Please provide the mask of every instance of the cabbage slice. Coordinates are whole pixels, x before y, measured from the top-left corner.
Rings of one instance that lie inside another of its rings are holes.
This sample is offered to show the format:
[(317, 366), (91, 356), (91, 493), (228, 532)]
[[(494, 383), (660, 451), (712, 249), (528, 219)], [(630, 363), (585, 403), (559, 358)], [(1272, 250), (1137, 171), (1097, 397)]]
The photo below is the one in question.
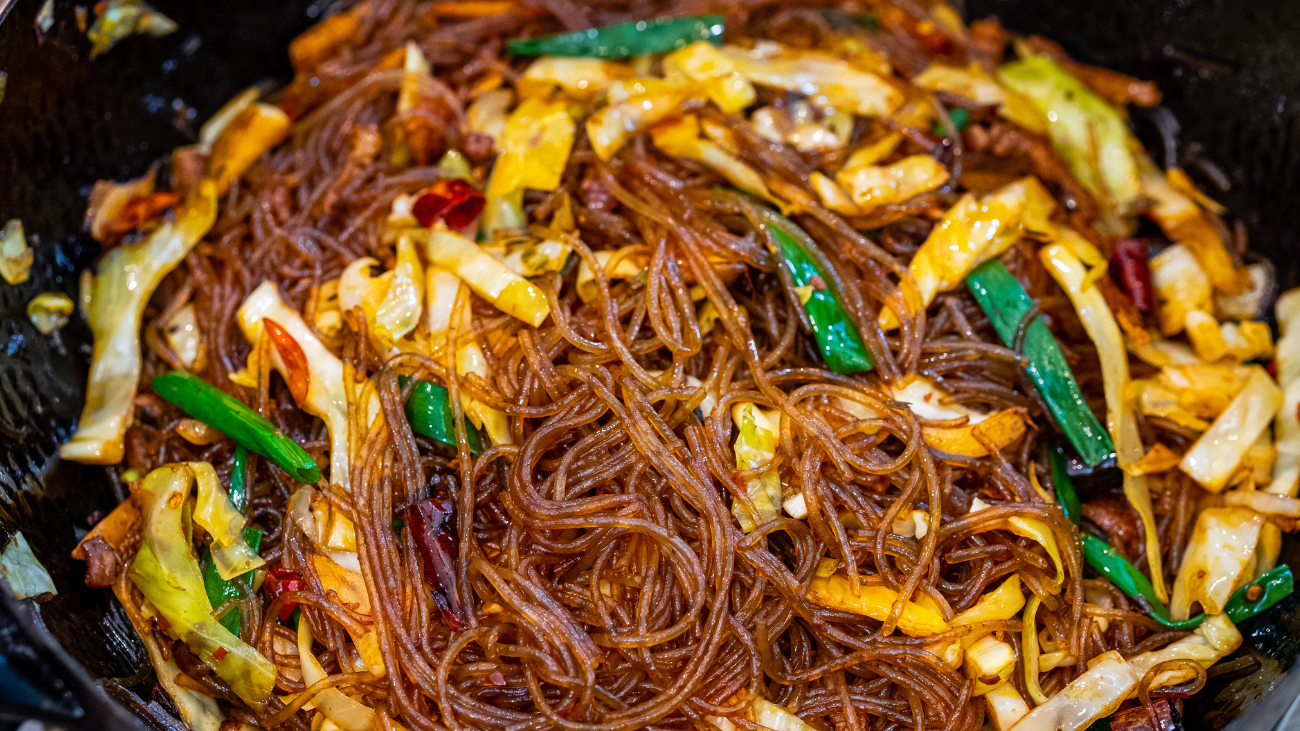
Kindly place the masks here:
[(1090, 90), (1057, 62), (1045, 56), (1032, 56), (1003, 66), (1000, 73), (1001, 81), (1015, 91), (1027, 96), (1049, 121), (1049, 131), (1053, 145), (1070, 167), (1076, 178), (1096, 197), (1111, 208), (1123, 210), (1138, 196), (1140, 187), (1138, 164), (1132, 150), (1131, 134), (1126, 123), (1118, 111)]
[(1180, 462), (1180, 468), (1204, 488), (1213, 492), (1219, 492), (1225, 487), (1250, 448), (1265, 430), (1284, 402), (1284, 393), (1260, 366), (1249, 366), (1250, 374), (1245, 386), (1236, 396), (1226, 410), (1218, 416), (1210, 427), (1191, 447)]
[(86, 318), (95, 339), (85, 404), (76, 434), (59, 450), (63, 459), (92, 464), (115, 464), (123, 458), (125, 431), (133, 415), (133, 402), (141, 371), (140, 327), (144, 309), (155, 288), (207, 233), (215, 221), (217, 209), (217, 190), (214, 182), (204, 181), (198, 185), (178, 208), (174, 220), (163, 224), (142, 243), (113, 249), (101, 261), (83, 296)]
[(1095, 721), (1113, 713), (1132, 691), (1136, 689), (1142, 676), (1114, 650), (1092, 659), (1089, 669), (1020, 720), (1014, 727), (1014, 731), (1079, 731), (1087, 728)]
[[(257, 346), (265, 330), (264, 320), (269, 319), (282, 328), (298, 344), (305, 358), (308, 373), (306, 398), (300, 406), (309, 413), (324, 420), (330, 433), (330, 482), (350, 492), (349, 457), (349, 429), (346, 386), (344, 382), (342, 362), (320, 342), (298, 312), (283, 303), (275, 283), (268, 281), (258, 286), (246, 299), (237, 312), (238, 321), (247, 340), (255, 346), (250, 356), (248, 373), (256, 373)], [(291, 371), (274, 346), (269, 349), (274, 368), (288, 381), (303, 375)]]
[[(1121, 469), (1142, 461), (1145, 452), (1132, 407), (1125, 396), (1130, 376), (1122, 332), (1099, 288), (1091, 284), (1093, 274), (1069, 249), (1059, 243), (1040, 249), (1040, 258), (1045, 267), (1069, 297), (1087, 333), (1096, 346), (1101, 363), (1107, 411), (1107, 427), (1116, 446), (1117, 460)], [(1167, 596), (1163, 576), (1160, 540), (1145, 476), (1125, 469), (1122, 490), (1143, 523), (1147, 555), (1153, 587), (1157, 596), (1163, 599)]]

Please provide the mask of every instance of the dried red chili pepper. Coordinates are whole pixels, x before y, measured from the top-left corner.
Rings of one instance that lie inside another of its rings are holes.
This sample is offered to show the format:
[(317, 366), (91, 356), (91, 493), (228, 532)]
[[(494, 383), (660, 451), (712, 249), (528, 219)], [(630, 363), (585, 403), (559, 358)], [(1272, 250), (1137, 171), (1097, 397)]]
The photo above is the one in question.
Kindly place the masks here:
[[(281, 567), (274, 567), (269, 570), (264, 582), (264, 587), (272, 600), (284, 593), (305, 590), (306, 584), (299, 572)], [(289, 602), (280, 607), (278, 618), (282, 621), (288, 621), (297, 607), (297, 603)]]
[(428, 227), (436, 220), (441, 219), (452, 229), (464, 228), (472, 223), (481, 213), (485, 205), (485, 197), (472, 185), (462, 179), (444, 179), (436, 182), (416, 199), (412, 208), (412, 213), (421, 226)]
[(418, 501), (405, 509), (407, 524), (423, 558), (425, 578), (436, 587), (432, 595), (446, 622), (453, 630), (462, 631), (468, 627), (467, 619), (459, 597), (455, 564), (458, 551), (450, 520), (454, 514), (454, 507), (450, 499), (443, 497), (434, 497)]
[(1115, 242), (1112, 257), (1112, 272), (1130, 296), (1138, 310), (1145, 312), (1151, 311), (1155, 308), (1154, 292), (1149, 264), (1149, 248), (1146, 241), (1137, 239), (1120, 239)]

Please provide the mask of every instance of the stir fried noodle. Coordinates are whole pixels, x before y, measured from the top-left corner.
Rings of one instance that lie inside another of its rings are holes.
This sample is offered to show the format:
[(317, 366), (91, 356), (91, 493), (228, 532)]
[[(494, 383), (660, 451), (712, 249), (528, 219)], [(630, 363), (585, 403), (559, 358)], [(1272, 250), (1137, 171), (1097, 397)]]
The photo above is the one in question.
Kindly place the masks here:
[[(1273, 283), (1243, 266), (1224, 213), (1180, 170), (1160, 171), (1130, 139), (1123, 107), (1159, 100), (1151, 84), (1073, 62), (1048, 40), (1013, 38), (990, 20), (966, 27), (947, 5), (859, 3), (815, 10), (762, 0), (364, 2), (316, 26), (289, 47), (298, 75), (286, 88), (251, 90), (216, 117), (198, 145), (176, 151), (164, 179), (101, 185), (89, 218), (111, 250), (90, 283), (97, 353), (87, 414), (65, 457), (119, 465), (134, 496), (83, 544), (93, 585), (115, 586), (183, 720), (195, 728), (224, 717), (256, 727), (617, 731), (696, 728), (877, 729), (1081, 728), (1129, 703), (1168, 714), (1180, 688), (1241, 643), (1233, 623), (1277, 600), (1277, 541), (1298, 517), (1280, 415), (1275, 448), (1269, 427), (1284, 392), (1251, 358), (1272, 358), (1272, 334), (1258, 329)], [(112, 266), (146, 252), (159, 271), (148, 302), (113, 301)], [(112, 368), (99, 349), (122, 318), (143, 359)], [(1227, 458), (1201, 442), (1231, 412), (1247, 444)], [(1209, 561), (1206, 547), (1227, 535), (1239, 557)], [(97, 422), (117, 397), (124, 406), (117, 433)], [(1051, 725), (1068, 703), (1084, 726)], [(565, 45), (543, 35), (598, 27)], [(1105, 689), (1077, 702), (1066, 697), (1092, 683)], [(629, 44), (600, 58), (595, 41)], [(664, 47), (645, 35), (686, 34)]]

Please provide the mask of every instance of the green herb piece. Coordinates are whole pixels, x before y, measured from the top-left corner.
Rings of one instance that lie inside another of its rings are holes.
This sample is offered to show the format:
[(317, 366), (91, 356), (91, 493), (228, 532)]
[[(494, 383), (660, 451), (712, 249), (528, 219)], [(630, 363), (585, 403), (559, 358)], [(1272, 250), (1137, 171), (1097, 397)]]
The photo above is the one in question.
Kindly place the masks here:
[(1028, 375), (1064, 433), (1086, 464), (1094, 468), (1113, 455), (1115, 448), (1110, 436), (1088, 406), (1070, 369), (1055, 339), (1041, 316), (1026, 325), (1021, 325), (1035, 304), (1026, 291), (998, 260), (993, 259), (976, 268), (966, 279), (967, 286), (989, 318), (998, 334), (1008, 347), (1018, 347), (1029, 360)]
[(160, 397), (178, 407), (188, 415), (218, 430), (246, 449), (269, 459), (296, 480), (306, 484), (314, 484), (321, 479), (320, 470), (310, 455), (267, 420), (240, 402), (194, 375), (183, 371), (174, 371), (153, 378), (152, 387)]
[(724, 28), (724, 15), (700, 15), (637, 21), (581, 31), (550, 35), (537, 38), (512, 40), (507, 43), (507, 52), (517, 55), (540, 55), (616, 59), (675, 50), (699, 41), (721, 45)]

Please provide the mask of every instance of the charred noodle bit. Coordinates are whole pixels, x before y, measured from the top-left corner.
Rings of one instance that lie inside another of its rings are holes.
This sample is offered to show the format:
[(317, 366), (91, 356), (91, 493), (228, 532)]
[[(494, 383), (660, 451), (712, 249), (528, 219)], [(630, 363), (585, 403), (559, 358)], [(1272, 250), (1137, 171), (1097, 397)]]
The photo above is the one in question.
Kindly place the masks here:
[[(96, 342), (84, 418), (64, 457), (119, 467), (130, 494), (74, 550), (92, 586), (112, 586), (178, 713), (193, 731), (262, 727), (309, 731), (680, 731), (1079, 730), (1134, 716), (1188, 690), (1243, 641), (1235, 626), (1292, 593), (1292, 570), (1279, 563), (1283, 531), (1300, 525), (1300, 290), (1277, 301), (1283, 337), (1274, 345), (1266, 322), (1276, 283), (1267, 266), (1238, 267), (1220, 233), (1239, 223), (1178, 170), (1159, 170), (1135, 142), (1115, 84), (1139, 83), (1076, 64), (1040, 39), (1014, 42), (1019, 59), (1000, 66), (1007, 33), (989, 20), (971, 29), (943, 2), (839, 4), (870, 16), (766, 0), (710, 2), (551, 0), (358, 0), (292, 42), (293, 83), (245, 89), (217, 112), (163, 174), (97, 184), (86, 226), (108, 253), (83, 283), (82, 305)], [(0, 241), (0, 276), (19, 284), (36, 256), (16, 221)], [(143, 2), (104, 2), (96, 40), (142, 29)], [(1130, 504), (1074, 486), (1066, 463), (1077, 451), (1097, 482), (1122, 477)], [(42, 327), (56, 326), (70, 302), (34, 306)], [(1125, 239), (1141, 215), (1156, 221), (1144, 242)], [(690, 5), (719, 15), (673, 17)]]

